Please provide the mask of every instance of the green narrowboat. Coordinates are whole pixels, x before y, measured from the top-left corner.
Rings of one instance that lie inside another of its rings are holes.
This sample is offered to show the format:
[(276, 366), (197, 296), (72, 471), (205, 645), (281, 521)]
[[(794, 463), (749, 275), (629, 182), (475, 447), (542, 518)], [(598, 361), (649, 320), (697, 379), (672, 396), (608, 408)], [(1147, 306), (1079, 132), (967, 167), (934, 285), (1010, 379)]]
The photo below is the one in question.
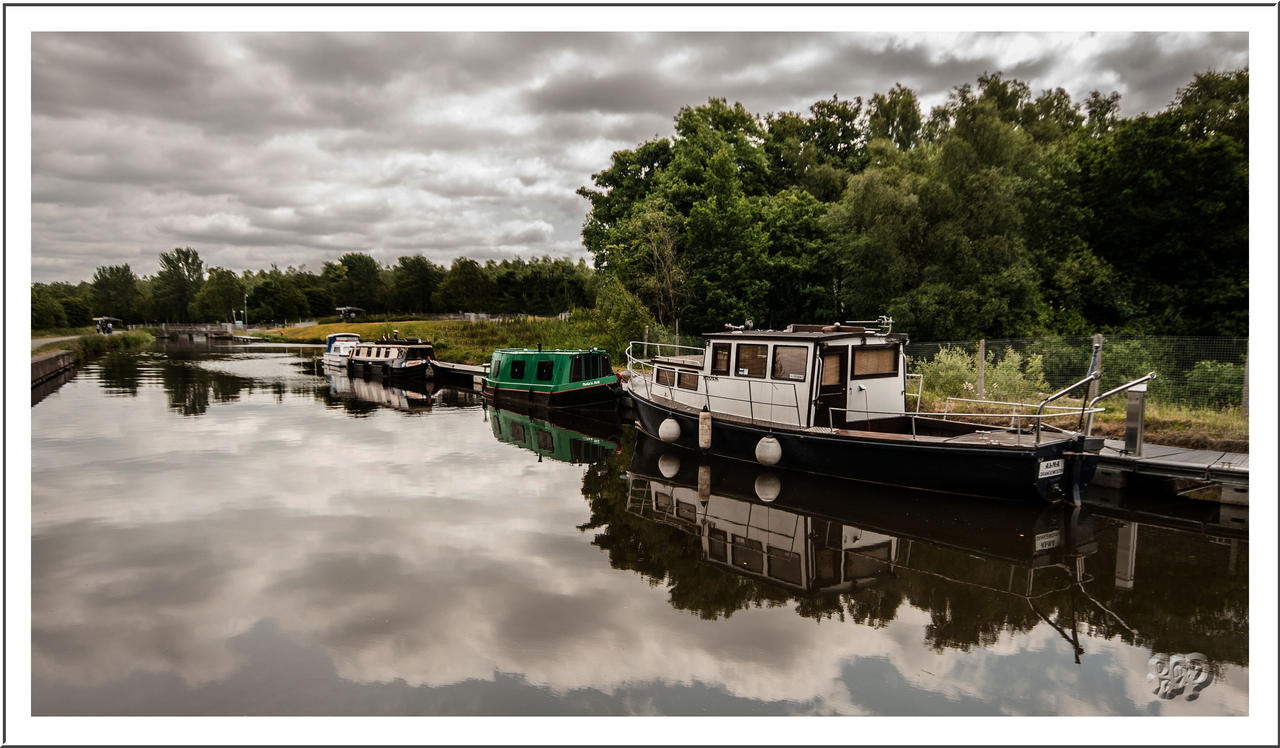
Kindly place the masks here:
[(486, 405), (485, 410), (490, 422), (493, 434), (498, 440), (537, 453), (540, 463), (543, 457), (562, 462), (577, 464), (585, 464), (598, 462), (619, 451), (620, 427), (616, 419), (602, 420), (571, 410), (524, 409), (520, 412)]
[(614, 408), (620, 380), (612, 368), (608, 353), (601, 349), (571, 350), (511, 349), (494, 350), (487, 376), (482, 378), (482, 394), (487, 402), (501, 404), (523, 404), (548, 407)]

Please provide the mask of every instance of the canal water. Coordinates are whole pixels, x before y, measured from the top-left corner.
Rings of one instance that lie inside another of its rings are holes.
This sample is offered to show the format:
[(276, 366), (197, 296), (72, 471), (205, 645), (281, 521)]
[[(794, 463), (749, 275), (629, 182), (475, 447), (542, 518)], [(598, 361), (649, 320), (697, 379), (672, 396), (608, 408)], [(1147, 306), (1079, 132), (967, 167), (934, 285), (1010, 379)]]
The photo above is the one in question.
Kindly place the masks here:
[(673, 451), (616, 421), (489, 410), (470, 392), (412, 392), (317, 371), (314, 348), (226, 347), (113, 354), (90, 363), (31, 409), (31, 696), (34, 715), (1237, 715), (1248, 714), (1248, 516), (1211, 503), (1092, 491), (1086, 508), (973, 500), (774, 472)]

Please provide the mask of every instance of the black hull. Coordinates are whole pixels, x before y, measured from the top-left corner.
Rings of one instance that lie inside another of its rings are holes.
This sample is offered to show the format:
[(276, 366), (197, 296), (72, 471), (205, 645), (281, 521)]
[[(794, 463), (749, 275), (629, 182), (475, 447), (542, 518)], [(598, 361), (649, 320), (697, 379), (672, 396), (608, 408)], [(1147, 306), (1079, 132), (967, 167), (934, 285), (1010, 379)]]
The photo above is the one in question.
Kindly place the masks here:
[[(1077, 463), (1078, 458), (1068, 453), (1081, 453), (1083, 437), (1075, 441), (1060, 440), (1041, 444), (1034, 449), (1018, 450), (969, 446), (945, 446), (919, 442), (808, 433), (755, 426), (712, 417), (711, 453), (758, 464), (755, 458), (756, 445), (765, 435), (777, 439), (782, 451), (776, 468), (891, 485), (985, 497), (1049, 500), (1074, 497), (1073, 482), (1083, 489), (1097, 465), (1096, 454)], [(698, 414), (675, 410), (632, 395), (637, 427), (656, 439), (662, 421), (672, 417), (681, 425), (676, 445), (698, 451)], [(1063, 475), (1038, 478), (1041, 460), (1064, 458)]]
[(545, 392), (496, 387), (485, 383), (482, 388), (482, 394), (486, 402), (501, 407), (513, 406), (520, 408), (573, 408), (613, 411), (617, 405), (618, 384), (614, 384), (594, 386), (559, 392)]
[(379, 378), (388, 382), (424, 382), (433, 378), (432, 370), (429, 365), (422, 365), (409, 368), (394, 367), (382, 364), (372, 364), (356, 361), (348, 361), (346, 369), (350, 377)]

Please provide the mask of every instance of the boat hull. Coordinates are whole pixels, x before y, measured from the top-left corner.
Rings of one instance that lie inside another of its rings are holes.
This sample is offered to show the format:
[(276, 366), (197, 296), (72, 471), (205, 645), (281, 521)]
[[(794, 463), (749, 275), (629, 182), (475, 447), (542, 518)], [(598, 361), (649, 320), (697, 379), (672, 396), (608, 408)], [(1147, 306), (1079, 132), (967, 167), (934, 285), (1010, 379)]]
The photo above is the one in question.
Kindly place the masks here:
[(495, 384), (487, 378), (482, 383), (482, 394), (487, 403), (503, 406), (563, 408), (604, 409), (610, 410), (616, 408), (618, 387), (617, 382), (556, 391), (509, 387)]
[(347, 368), (350, 376), (379, 377), (388, 381), (424, 381), (433, 377), (432, 369), (428, 362), (424, 361), (420, 363), (403, 366), (396, 366), (384, 363), (363, 361), (349, 358), (347, 362)]
[[(1098, 456), (1082, 456), (1085, 437), (1047, 441), (1037, 446), (1019, 450), (971, 445), (943, 445), (903, 439), (876, 438), (775, 429), (712, 417), (710, 452), (755, 463), (756, 446), (764, 436), (776, 438), (781, 450), (778, 468), (886, 484), (969, 495), (1006, 498), (1048, 500), (1072, 497), (1075, 487), (1082, 488), (1092, 476)], [(637, 426), (649, 436), (658, 437), (662, 422), (671, 417), (681, 426), (675, 444), (698, 451), (699, 415), (641, 398), (632, 393)], [(1042, 461), (1063, 459), (1062, 474), (1040, 477)]]

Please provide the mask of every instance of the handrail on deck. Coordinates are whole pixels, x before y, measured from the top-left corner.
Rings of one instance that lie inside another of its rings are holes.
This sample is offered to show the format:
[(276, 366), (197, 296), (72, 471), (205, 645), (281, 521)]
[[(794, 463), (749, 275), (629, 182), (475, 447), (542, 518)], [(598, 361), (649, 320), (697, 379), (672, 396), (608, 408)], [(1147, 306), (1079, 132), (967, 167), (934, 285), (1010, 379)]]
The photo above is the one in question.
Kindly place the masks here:
[(1095, 369), (1088, 374), (1085, 378), (1057, 392), (1050, 395), (1041, 402), (1036, 414), (1035, 438), (1037, 446), (1040, 442), (1040, 418), (1045, 406), (1050, 402), (1060, 398), (1081, 386), (1087, 384), (1100, 378), (1101, 374), (1100, 370)]
[(1090, 436), (1093, 423), (1094, 407), (1099, 401), (1157, 378), (1156, 372), (1152, 371), (1146, 375), (1101, 394), (1093, 398), (1088, 405), (1089, 411), (1085, 426), (1084, 433)]

